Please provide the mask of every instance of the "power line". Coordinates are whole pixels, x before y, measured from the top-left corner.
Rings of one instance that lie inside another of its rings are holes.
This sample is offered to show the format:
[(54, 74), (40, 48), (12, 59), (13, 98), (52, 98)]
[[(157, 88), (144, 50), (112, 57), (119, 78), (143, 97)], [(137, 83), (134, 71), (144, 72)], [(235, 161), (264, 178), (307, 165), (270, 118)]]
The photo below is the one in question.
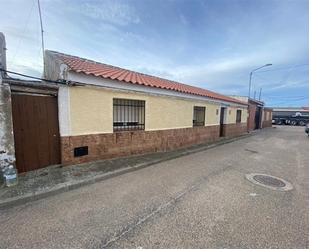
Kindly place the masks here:
[(307, 99), (309, 99), (309, 97), (304, 97), (302, 98), (301, 98), (293, 100), (280, 102), (278, 103), (279, 102), (275, 102), (277, 105), (282, 104), (289, 103), (297, 101), (301, 101)]
[(268, 81), (269, 80), (257, 74), (255, 74), (254, 77), (260, 78), (259, 79), (264, 81)]
[(37, 0), (38, 4), (39, 16), (40, 20), (41, 34), (41, 38), (42, 50), (43, 62), (43, 66), (44, 64), (44, 50), (45, 52), (44, 43), (44, 33), (43, 26), (42, 17), (40, 4), (40, 0)]
[[(28, 15), (26, 19), (25, 25), (24, 26), (22, 30), (23, 30), (23, 33), (27, 33), (26, 32), (28, 28), (28, 25), (30, 18), (31, 15), (33, 10), (34, 5), (34, 1), (33, 1)], [(12, 61), (14, 61), (16, 56), (17, 56), (21, 43), (21, 41), (23, 37), (24, 36), (20, 36), (16, 50), (12, 58)]]
[[(291, 76), (291, 75), (293, 72), (293, 70), (292, 69), (296, 67), (304, 66), (308, 65), (309, 67), (309, 64), (298, 64), (300, 65), (295, 65), (290, 67), (286, 67), (285, 69), (287, 69), (288, 71), (281, 76), (281, 80), (278, 81), (278, 82), (270, 84), (267, 84), (268, 85), (267, 86), (271, 85), (275, 85), (275, 86), (273, 87), (270, 87), (270, 89), (267, 88), (266, 90), (270, 90), (278, 88), (278, 86), (276, 86), (277, 85), (280, 85), (279, 88), (283, 86), (283, 87), (287, 87), (289, 86), (285, 84)], [(263, 77), (257, 73), (254, 75), (261, 80), (268, 82), (269, 80)], [(267, 70), (267, 71), (271, 71), (280, 70), (284, 69), (284, 68), (279, 68), (281, 69)], [(266, 84), (261, 83), (260, 83), (257, 85), (265, 86)], [(291, 83), (291, 85), (296, 85), (292, 83)], [(260, 71), (263, 72), (267, 72), (266, 71)]]
[[(0, 71), (6, 72), (7, 73), (16, 75), (21, 76), (27, 78), (43, 81), (52, 83), (66, 85), (79, 86), (83, 86), (87, 85), (86, 83), (78, 82), (74, 81), (74, 82), (63, 80), (54, 81), (56, 80), (50, 80), (43, 78), (32, 76), (16, 72), (2, 69), (0, 67)], [(295, 96), (292, 98), (296, 97), (298, 98), (288, 101), (279, 102), (275, 103), (278, 105), (279, 104), (289, 103), (293, 101), (299, 101), (307, 99), (309, 99), (309, 96)], [(273, 96), (268, 96), (269, 97), (275, 97)], [(274, 96), (276, 97), (280, 97), (281, 96)], [(267, 98), (267, 94), (266, 96)]]
[[(268, 82), (267, 84), (265, 83), (259, 83), (256, 85), (263, 86), (265, 89), (265, 91), (271, 91), (275, 89), (282, 88), (284, 88), (297, 85), (299, 84), (303, 84), (307, 82), (309, 82), (308, 80), (292, 82), (288, 83), (290, 84), (285, 83), (288, 79), (290, 76), (291, 71), (287, 73), (289, 74), (284, 76), (283, 77), (280, 81), (277, 81), (273, 83), (269, 83), (269, 80), (265, 78), (260, 76), (261, 75), (254, 75), (261, 80)], [(264, 87), (267, 86), (266, 88)]]
[(64, 81), (58, 81), (50, 80), (42, 78), (31, 76), (24, 74), (12, 71), (6, 70), (0, 68), (0, 72), (1, 71), (12, 74), (20, 76), (27, 78), (43, 81), (52, 83), (61, 84), (69, 85), (73, 83), (70, 82)]
[(309, 66), (309, 63), (305, 63), (307, 64), (300, 64), (292, 66), (279, 68), (274, 69), (264, 70), (256, 72), (254, 73), (257, 74), (267, 72), (276, 71), (289, 69), (293, 69), (297, 67)]
[(271, 95), (265, 95), (265, 94), (263, 95), (269, 98), (279, 98), (283, 99), (287, 98), (285, 99), (292, 98), (293, 99), (294, 98), (298, 99), (299, 98), (309, 97), (309, 96), (285, 96)]

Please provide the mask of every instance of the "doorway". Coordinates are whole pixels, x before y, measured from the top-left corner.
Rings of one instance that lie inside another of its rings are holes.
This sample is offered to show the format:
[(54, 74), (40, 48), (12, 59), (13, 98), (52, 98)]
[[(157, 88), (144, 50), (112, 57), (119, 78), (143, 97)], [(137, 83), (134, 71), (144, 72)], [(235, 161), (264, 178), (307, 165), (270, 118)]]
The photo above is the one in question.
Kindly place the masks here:
[(226, 109), (225, 107), (221, 107), (220, 114), (220, 137), (224, 137), (225, 136), (224, 125), (226, 113)]
[(261, 127), (261, 113), (262, 109), (261, 107), (257, 107), (256, 109), (255, 118), (255, 129), (260, 129)]
[(61, 160), (60, 155), (60, 141), (58, 115), (58, 108), (57, 97), (49, 95), (16, 92), (12, 92), (12, 112), (15, 148), (16, 162), (16, 166), (19, 172), (25, 172), (45, 167), (50, 165), (59, 164)]

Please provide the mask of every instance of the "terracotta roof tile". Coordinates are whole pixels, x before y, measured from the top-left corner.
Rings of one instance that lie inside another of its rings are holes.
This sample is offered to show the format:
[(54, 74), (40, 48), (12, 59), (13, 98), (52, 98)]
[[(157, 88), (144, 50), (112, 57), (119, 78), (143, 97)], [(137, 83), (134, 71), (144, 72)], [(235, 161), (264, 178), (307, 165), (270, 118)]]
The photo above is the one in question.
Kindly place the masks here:
[(47, 51), (55, 55), (73, 71), (89, 75), (93, 75), (97, 77), (102, 77), (129, 83), (143, 85), (151, 87), (166, 89), (190, 94), (202, 96), (218, 100), (236, 103), (246, 105), (246, 103), (230, 97), (223, 95), (204, 89), (169, 80), (136, 72), (120, 68), (105, 64), (82, 58), (61, 53), (53, 51)]

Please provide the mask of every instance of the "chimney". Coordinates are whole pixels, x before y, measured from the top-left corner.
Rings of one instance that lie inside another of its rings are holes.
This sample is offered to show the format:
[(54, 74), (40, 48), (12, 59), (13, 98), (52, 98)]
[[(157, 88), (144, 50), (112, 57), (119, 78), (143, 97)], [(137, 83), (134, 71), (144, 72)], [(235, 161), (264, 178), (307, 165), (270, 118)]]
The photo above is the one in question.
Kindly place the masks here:
[[(0, 34), (0, 69), (2, 69), (7, 70), (6, 63), (6, 48), (5, 37), (3, 33), (1, 31)], [(5, 78), (7, 76), (5, 71), (0, 71), (1, 78)]]

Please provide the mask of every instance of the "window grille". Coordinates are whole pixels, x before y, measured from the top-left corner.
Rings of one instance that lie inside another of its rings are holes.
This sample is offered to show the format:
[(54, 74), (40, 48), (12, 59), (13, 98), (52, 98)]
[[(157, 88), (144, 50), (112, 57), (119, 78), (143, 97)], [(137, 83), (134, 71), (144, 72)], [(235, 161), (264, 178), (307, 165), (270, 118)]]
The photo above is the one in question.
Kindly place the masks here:
[(140, 100), (120, 99), (115, 98), (114, 100), (113, 98), (113, 130), (116, 131), (142, 130), (146, 129), (145, 128), (145, 101)]
[(204, 126), (205, 124), (205, 107), (200, 107), (196, 106), (194, 107), (193, 120), (193, 126)]
[(241, 123), (242, 110), (241, 112), (241, 110), (237, 110), (236, 115), (236, 123)]

